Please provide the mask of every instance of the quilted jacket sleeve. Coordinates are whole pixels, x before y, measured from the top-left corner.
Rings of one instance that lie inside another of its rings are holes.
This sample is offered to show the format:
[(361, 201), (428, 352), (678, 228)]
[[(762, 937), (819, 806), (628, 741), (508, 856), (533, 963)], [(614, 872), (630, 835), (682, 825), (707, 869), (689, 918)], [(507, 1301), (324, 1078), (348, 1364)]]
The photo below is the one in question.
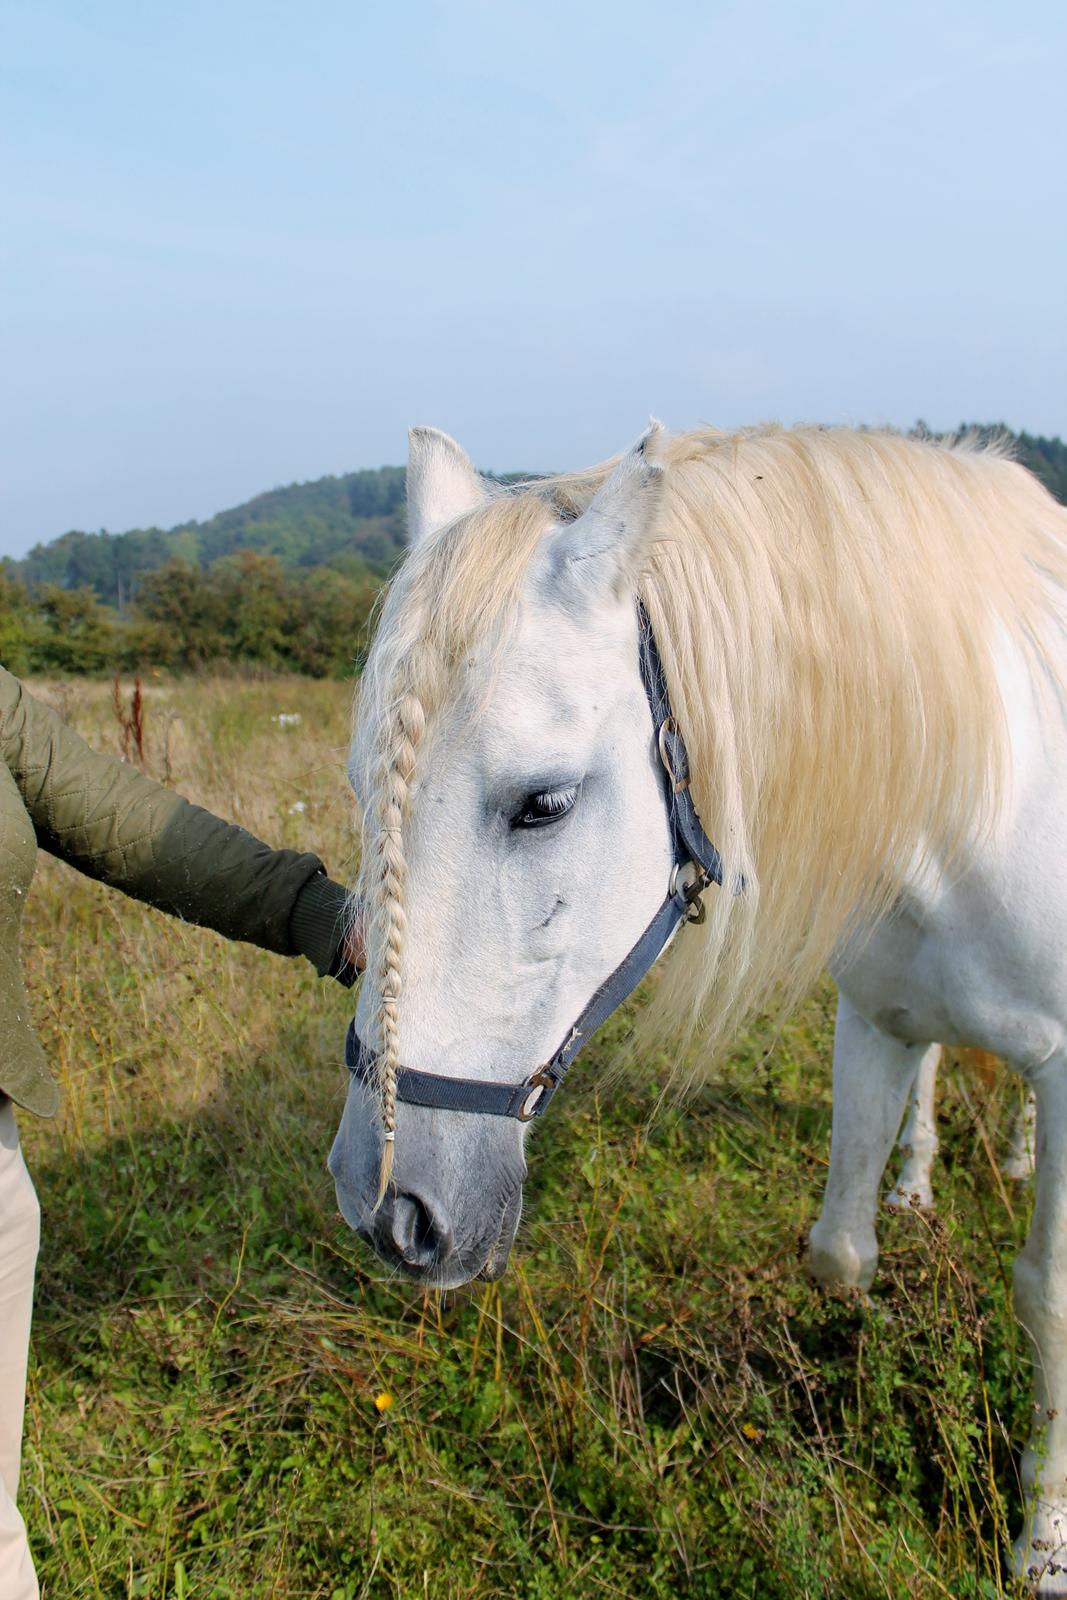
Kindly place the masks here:
[(0, 754), (17, 782), (41, 847), (87, 874), (174, 915), (282, 954), (306, 954), (320, 971), (352, 981), (340, 953), (347, 915), (347, 892), (329, 879), (316, 855), (272, 849), (244, 829), (220, 819), (114, 757), (95, 752), (49, 708), (32, 698), (13, 676), (0, 667)]

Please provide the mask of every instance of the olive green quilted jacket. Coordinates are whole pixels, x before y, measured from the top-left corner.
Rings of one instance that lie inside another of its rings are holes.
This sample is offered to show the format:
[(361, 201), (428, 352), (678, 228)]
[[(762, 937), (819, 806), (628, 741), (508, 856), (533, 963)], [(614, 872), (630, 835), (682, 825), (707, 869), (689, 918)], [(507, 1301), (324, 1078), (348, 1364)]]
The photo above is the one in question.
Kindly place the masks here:
[(347, 892), (328, 878), (317, 856), (270, 848), (240, 827), (221, 820), (117, 759), (91, 750), (52, 710), (30, 696), (18, 680), (0, 666), (0, 1092), (33, 1112), (49, 1117), (57, 1109), (58, 1091), (32, 1027), (21, 970), (20, 927), (38, 846), (89, 875), (172, 914), (284, 955), (305, 954), (321, 972), (351, 983), (355, 975), (340, 952), (346, 923)]

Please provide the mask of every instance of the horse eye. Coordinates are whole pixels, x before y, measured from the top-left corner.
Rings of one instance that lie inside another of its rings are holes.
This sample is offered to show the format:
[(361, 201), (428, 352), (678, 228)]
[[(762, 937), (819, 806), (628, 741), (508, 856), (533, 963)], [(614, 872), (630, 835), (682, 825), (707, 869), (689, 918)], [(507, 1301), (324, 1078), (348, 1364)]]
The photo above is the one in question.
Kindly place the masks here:
[(569, 788), (528, 795), (520, 809), (511, 820), (512, 829), (526, 829), (540, 827), (556, 822), (572, 810), (578, 796), (578, 785)]

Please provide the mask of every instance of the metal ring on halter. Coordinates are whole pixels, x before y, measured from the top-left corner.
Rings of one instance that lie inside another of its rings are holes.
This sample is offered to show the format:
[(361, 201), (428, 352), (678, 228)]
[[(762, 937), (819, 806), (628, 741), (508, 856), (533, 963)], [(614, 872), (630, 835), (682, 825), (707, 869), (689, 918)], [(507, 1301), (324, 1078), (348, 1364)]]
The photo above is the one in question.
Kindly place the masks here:
[[(556, 1086), (543, 1070), (533, 1073), (526, 1086), (527, 1092), (516, 1115), (518, 1120), (524, 1122), (532, 1120), (538, 1115), (537, 1107), (540, 1104), (546, 1090), (551, 1091)], [(537, 1095), (531, 1106), (530, 1101), (533, 1094)]]
[(685, 921), (693, 925), (700, 925), (705, 921), (706, 911), (702, 897), (708, 885), (704, 874), (695, 862), (677, 863), (672, 870), (669, 886), (669, 893), (672, 897), (677, 894), (682, 873), (691, 869), (696, 876), (686, 882), (681, 882), (681, 892), (688, 909)]

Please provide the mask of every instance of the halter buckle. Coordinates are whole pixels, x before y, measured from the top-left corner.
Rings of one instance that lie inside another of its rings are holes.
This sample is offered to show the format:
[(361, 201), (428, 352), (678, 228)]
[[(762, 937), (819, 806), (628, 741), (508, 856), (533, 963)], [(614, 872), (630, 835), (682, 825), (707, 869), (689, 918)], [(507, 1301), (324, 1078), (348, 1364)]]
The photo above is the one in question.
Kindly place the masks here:
[(661, 762), (666, 771), (674, 793), (680, 793), (689, 787), (689, 775), (687, 770), (679, 777), (676, 773), (672, 764), (670, 750), (670, 739), (676, 740), (680, 746), (683, 760), (687, 759), (685, 749), (674, 715), (668, 715), (660, 724), (657, 735), (658, 750)]

